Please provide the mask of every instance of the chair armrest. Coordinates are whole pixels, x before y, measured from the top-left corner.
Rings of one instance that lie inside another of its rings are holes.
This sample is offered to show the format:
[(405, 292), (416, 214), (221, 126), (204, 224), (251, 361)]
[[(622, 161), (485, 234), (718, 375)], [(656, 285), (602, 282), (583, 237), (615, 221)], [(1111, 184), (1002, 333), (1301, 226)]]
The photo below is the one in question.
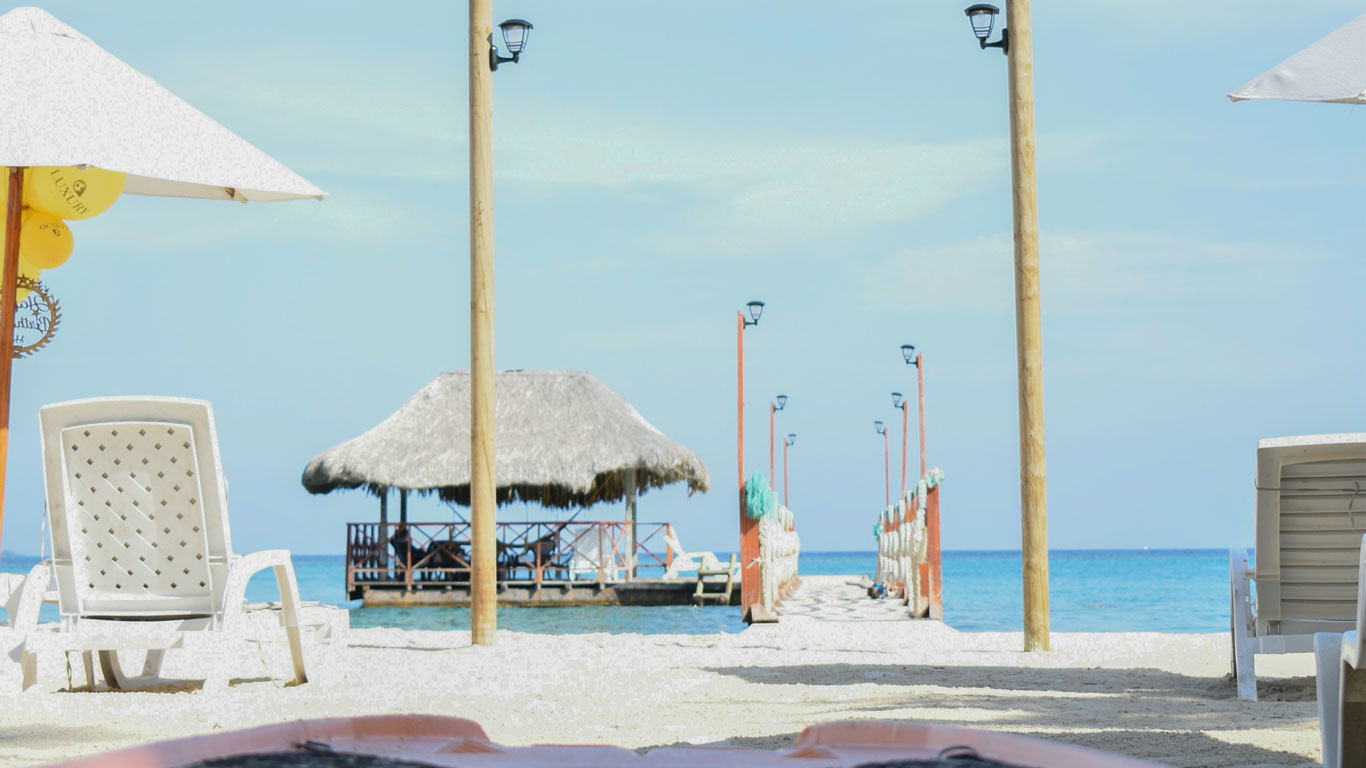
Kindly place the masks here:
[[(267, 568), (284, 567), (288, 569), (290, 582), (294, 581), (291, 556), (288, 550), (277, 549), (262, 551), (235, 557), (231, 563), (224, 597), (223, 628), (228, 629), (238, 624), (244, 613), (242, 608), (245, 603), (245, 591), (250, 578), (257, 573)], [(297, 596), (297, 585), (291, 584), (292, 592)]]
[(0, 583), (0, 597), (9, 616), (9, 625), (19, 631), (28, 631), (36, 628), (39, 610), (49, 584), (50, 572), (48, 563), (41, 563), (32, 567), (27, 575), (5, 574)]

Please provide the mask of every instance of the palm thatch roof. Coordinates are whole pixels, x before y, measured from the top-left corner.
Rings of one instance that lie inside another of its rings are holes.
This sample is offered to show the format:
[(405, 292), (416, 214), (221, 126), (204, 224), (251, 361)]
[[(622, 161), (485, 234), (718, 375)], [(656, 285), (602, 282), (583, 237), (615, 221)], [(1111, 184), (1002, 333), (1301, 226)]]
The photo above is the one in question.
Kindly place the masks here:
[[(627, 401), (592, 376), (583, 372), (516, 370), (496, 374), (496, 497), (499, 505), (519, 500), (556, 508), (579, 507), (623, 499), (632, 468), (637, 492), (686, 481), (690, 493), (709, 490), (709, 475), (701, 458), (645, 421)], [(454, 371), (440, 374), (376, 427), (315, 457), (304, 470), (301, 483), (314, 494), (361, 487), (377, 495), (393, 489), (439, 494), (443, 499), (468, 507), (470, 496), (470, 372)]]

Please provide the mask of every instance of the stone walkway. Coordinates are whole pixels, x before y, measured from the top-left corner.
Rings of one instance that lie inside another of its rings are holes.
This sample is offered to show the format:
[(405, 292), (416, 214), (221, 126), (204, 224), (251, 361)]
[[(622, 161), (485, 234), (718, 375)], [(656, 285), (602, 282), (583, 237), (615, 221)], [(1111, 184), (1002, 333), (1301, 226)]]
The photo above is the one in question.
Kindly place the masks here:
[(867, 596), (866, 577), (853, 575), (812, 575), (802, 577), (802, 582), (798, 589), (776, 609), (781, 617), (804, 617), (820, 621), (849, 622), (884, 621), (900, 621), (909, 619), (908, 608), (895, 599), (872, 599)]

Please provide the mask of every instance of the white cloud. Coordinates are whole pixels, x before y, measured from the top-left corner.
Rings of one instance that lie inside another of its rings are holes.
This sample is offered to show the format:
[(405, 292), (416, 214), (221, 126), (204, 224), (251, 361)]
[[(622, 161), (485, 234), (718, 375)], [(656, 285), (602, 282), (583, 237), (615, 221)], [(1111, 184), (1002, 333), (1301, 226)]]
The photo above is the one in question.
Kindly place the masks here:
[[(1120, 316), (1179, 310), (1218, 300), (1270, 297), (1301, 281), (1305, 266), (1325, 258), (1321, 253), (1295, 246), (1257, 242), (1216, 241), (1162, 233), (1057, 230), (1040, 233), (1040, 272), (1042, 305), (1046, 314), (1080, 316)], [(916, 307), (926, 311), (1014, 311), (1013, 244), (1009, 233), (952, 243), (902, 249), (864, 273), (865, 292), (871, 298), (891, 304), (902, 299), (905, 286), (915, 285)]]

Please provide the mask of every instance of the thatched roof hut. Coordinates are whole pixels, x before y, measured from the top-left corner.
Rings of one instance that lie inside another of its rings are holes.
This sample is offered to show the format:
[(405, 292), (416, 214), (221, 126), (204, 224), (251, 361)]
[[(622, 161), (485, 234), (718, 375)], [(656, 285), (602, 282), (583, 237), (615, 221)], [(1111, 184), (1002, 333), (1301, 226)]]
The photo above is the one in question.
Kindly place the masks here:
[[(690, 493), (709, 490), (708, 470), (697, 455), (650, 425), (626, 400), (589, 374), (579, 372), (518, 370), (496, 373), (496, 497), (499, 505), (519, 500), (549, 507), (583, 507), (627, 498), (628, 478), (634, 477), (635, 492), (686, 481)], [(467, 370), (439, 374), (383, 422), (359, 436), (318, 454), (305, 468), (301, 482), (312, 494), (361, 487), (379, 496), (392, 489), (439, 494), (444, 499), (468, 507), (470, 496), (470, 376)]]

